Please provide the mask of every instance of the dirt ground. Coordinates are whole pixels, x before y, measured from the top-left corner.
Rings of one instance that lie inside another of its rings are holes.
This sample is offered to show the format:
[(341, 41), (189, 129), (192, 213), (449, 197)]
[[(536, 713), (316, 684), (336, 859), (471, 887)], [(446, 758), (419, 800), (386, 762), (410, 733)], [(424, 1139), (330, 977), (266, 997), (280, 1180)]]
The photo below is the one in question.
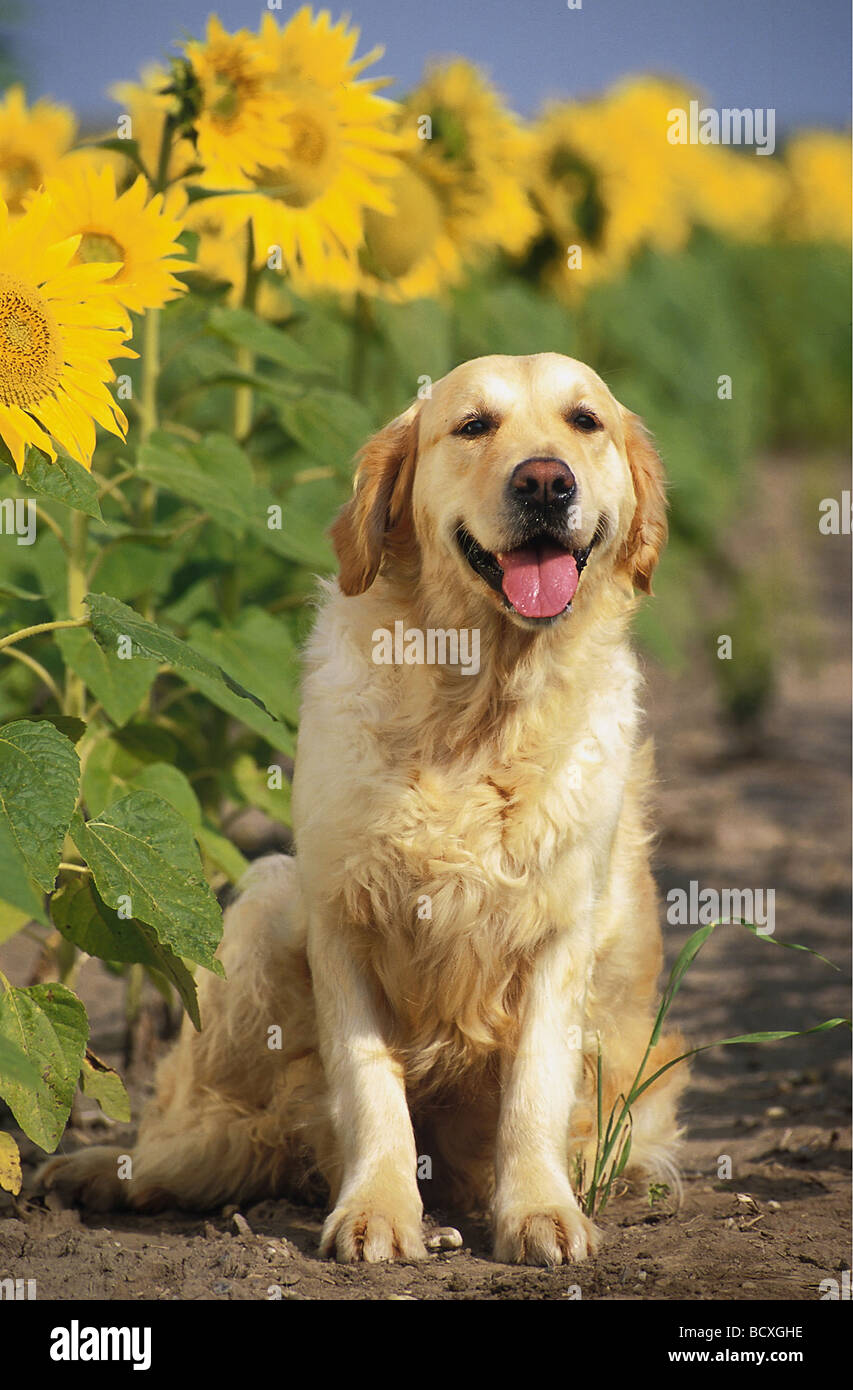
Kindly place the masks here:
[[(485, 1222), (432, 1210), (424, 1183), (427, 1212), (463, 1232), (462, 1250), (434, 1254), (422, 1265), (339, 1267), (316, 1256), (322, 1212), (274, 1200), (249, 1208), (235, 1224), (233, 1208), (210, 1215), (80, 1215), (49, 1200), (0, 1196), (0, 1274), (37, 1280), (38, 1299), (292, 1300), (817, 1300), (821, 1281), (850, 1268), (849, 1033), (836, 1031), (754, 1047), (716, 1048), (695, 1060), (684, 1109), (683, 1202), (634, 1190), (611, 1204), (600, 1223), (606, 1238), (598, 1255), (584, 1265), (549, 1271), (495, 1265)], [(647, 707), (660, 771), (657, 867), (660, 888), (774, 888), (777, 938), (809, 945), (843, 967), (839, 975), (809, 955), (775, 948), (737, 927), (719, 928), (687, 977), (672, 1015), (694, 1044), (758, 1029), (803, 1028), (849, 1011), (850, 538), (818, 536), (816, 521), (804, 526), (797, 460), (775, 460), (762, 471), (772, 503), (740, 528), (757, 556), (781, 556), (791, 590), (791, 623), (781, 625), (785, 653), (776, 696), (760, 736), (747, 742), (722, 722), (702, 655), (678, 674), (648, 669)], [(108, 1061), (122, 1065), (121, 992), (95, 961), (86, 963), (78, 985), (93, 1020), (93, 1048)], [(131, 1143), (133, 1131), (105, 1120), (82, 1100), (61, 1149), (96, 1142)], [(1, 953), (0, 963), (16, 982), (25, 982), (34, 961), (29, 943), (15, 939)], [(152, 1037), (129, 1074), (134, 1110), (150, 1085), (151, 1061), (162, 1044)], [(671, 963), (692, 927), (665, 926), (667, 961)], [(837, 497), (848, 483), (840, 464), (827, 491)], [(40, 1154), (20, 1135), (29, 1175)], [(805, 648), (797, 635), (807, 609), (811, 636)]]

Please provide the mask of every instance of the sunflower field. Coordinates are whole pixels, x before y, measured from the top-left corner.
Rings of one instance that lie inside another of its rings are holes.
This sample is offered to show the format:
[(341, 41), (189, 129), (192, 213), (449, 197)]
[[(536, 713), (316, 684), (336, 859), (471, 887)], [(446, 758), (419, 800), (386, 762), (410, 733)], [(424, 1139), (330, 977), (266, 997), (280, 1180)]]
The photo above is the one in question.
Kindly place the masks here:
[[(73, 111), (9, 85), (0, 104), (0, 942), (21, 930), (37, 937), (49, 967), (27, 988), (0, 977), (0, 1094), (25, 1132), (48, 1153), (58, 1146), (78, 1084), (116, 1118), (129, 1114), (120, 1078), (87, 1050), (88, 1018), (73, 986), (81, 961), (94, 954), (126, 978), (129, 1017), (147, 979), (199, 1024), (193, 968), (217, 970), (221, 892), (246, 866), (229, 832), (254, 807), (288, 834), (290, 766), (297, 724), (300, 643), (309, 625), (316, 578), (335, 569), (326, 528), (351, 489), (352, 459), (369, 434), (458, 362), (483, 353), (562, 352), (585, 359), (654, 431), (672, 482), (672, 539), (640, 637), (659, 658), (678, 663), (696, 624), (697, 594), (713, 572), (721, 621), (733, 622), (755, 595), (719, 539), (748, 496), (751, 460), (774, 446), (835, 450), (845, 441), (848, 404), (849, 140), (820, 130), (793, 135), (779, 155), (667, 143), (667, 113), (694, 95), (674, 82), (639, 76), (592, 100), (551, 102), (533, 122), (515, 116), (479, 69), (461, 57), (431, 66), (404, 101), (387, 98), (377, 51), (359, 55), (357, 29), (304, 7), (285, 22), (268, 12), (257, 31), (227, 32), (216, 17), (169, 62), (111, 90), (118, 109), (113, 130), (81, 133)], [(760, 646), (727, 696), (733, 709), (761, 702), (773, 656)], [(0, 1132), (0, 1185), (17, 1192), (21, 1173), (12, 1136)]]

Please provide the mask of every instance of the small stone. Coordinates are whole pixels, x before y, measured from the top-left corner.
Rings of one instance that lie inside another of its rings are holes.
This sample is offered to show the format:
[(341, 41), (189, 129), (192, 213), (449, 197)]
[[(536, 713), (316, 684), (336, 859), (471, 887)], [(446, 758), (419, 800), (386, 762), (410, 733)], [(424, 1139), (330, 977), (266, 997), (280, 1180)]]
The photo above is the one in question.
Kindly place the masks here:
[(428, 1250), (432, 1251), (449, 1250), (457, 1250), (461, 1249), (463, 1242), (462, 1236), (457, 1229), (450, 1227), (443, 1227), (436, 1230), (427, 1238), (425, 1243)]
[(232, 1217), (233, 1223), (242, 1239), (253, 1238), (253, 1233), (249, 1224), (245, 1217), (239, 1211), (235, 1211)]
[(766, 1107), (765, 1113), (766, 1117), (772, 1119), (780, 1119), (785, 1117), (787, 1113), (786, 1109), (784, 1107), (777, 1105)]
[(766, 1204), (769, 1210), (773, 1211), (777, 1211), (781, 1209), (781, 1205), (778, 1201), (774, 1200), (769, 1200)]

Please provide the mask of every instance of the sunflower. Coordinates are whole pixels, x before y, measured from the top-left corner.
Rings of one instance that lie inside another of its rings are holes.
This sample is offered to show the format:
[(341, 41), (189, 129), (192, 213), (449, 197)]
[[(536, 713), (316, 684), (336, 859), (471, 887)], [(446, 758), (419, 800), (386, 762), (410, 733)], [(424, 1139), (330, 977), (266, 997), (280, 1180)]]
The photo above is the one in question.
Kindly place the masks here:
[(403, 120), (414, 129), (425, 115), (429, 120), (429, 138), (418, 140), (421, 174), (442, 192), (457, 238), (462, 245), (500, 248), (514, 254), (522, 252), (537, 230), (538, 222), (522, 181), (522, 171), (529, 153), (528, 138), (516, 119), (478, 68), (464, 60), (460, 59), (429, 67), (422, 83), (406, 98)]
[(271, 84), (275, 60), (259, 37), (244, 29), (229, 35), (217, 17), (210, 16), (205, 42), (191, 40), (184, 47), (198, 90), (199, 107), (195, 120), (198, 156), (206, 169), (210, 187), (229, 188), (245, 185), (245, 179), (266, 164), (275, 163), (282, 145), (282, 114), (278, 96)]
[(779, 162), (769, 157), (756, 157), (753, 153), (739, 152), (721, 147), (690, 147), (691, 159), (684, 170), (683, 197), (693, 221), (739, 241), (764, 241), (775, 232), (787, 193), (787, 179)]
[(280, 118), (278, 151), (259, 155), (257, 169), (239, 185), (250, 190), (249, 196), (223, 199), (223, 219), (235, 228), (251, 217), (258, 265), (266, 261), (273, 246), (281, 249), (282, 265), (299, 289), (355, 290), (358, 282), (357, 251), (362, 243), (364, 211), (393, 212), (388, 182), (399, 172), (400, 140), (392, 128), (396, 105), (376, 94), (381, 80), (360, 78), (365, 66), (378, 56), (377, 50), (358, 60), (353, 57), (360, 33), (342, 21), (333, 26), (326, 11), (313, 18), (309, 9), (303, 7), (282, 30), (268, 13), (261, 27), (261, 45), (273, 64), (272, 89)]
[(79, 234), (80, 238), (73, 264), (108, 261), (121, 267), (109, 279), (109, 289), (124, 307), (136, 313), (162, 306), (187, 288), (172, 272), (193, 268), (177, 239), (183, 228), (173, 213), (186, 199), (177, 189), (167, 199), (169, 211), (160, 193), (146, 203), (148, 184), (141, 174), (121, 196), (117, 196), (113, 169), (82, 166), (47, 181), (46, 188), (51, 195), (53, 208), (49, 227), (57, 242)]
[(0, 201), (0, 434), (9, 451), (17, 471), (22, 473), (27, 445), (36, 446), (56, 461), (54, 442), (87, 468), (91, 466), (96, 423), (122, 438), (126, 434), (127, 420), (114, 401), (106, 383), (114, 378), (110, 358), (136, 356), (125, 344), (127, 321), (125, 313), (105, 284), (121, 267), (117, 264), (97, 262), (73, 264), (78, 237), (58, 242), (50, 230), (51, 198), (44, 193), (30, 202), (23, 215), (12, 221), (4, 201)]
[(10, 88), (0, 106), (0, 194), (10, 213), (17, 214), (21, 211), (26, 193), (41, 187), (46, 177), (56, 170), (75, 138), (76, 120), (68, 108), (44, 100), (27, 109), (22, 86), (16, 85)]
[(789, 177), (789, 197), (785, 212), (785, 224), (788, 235), (797, 240), (815, 240), (836, 241), (848, 247), (851, 233), (851, 152), (849, 136), (826, 132), (803, 132), (792, 139), (785, 152), (785, 161)]
[[(543, 233), (534, 252), (554, 290), (565, 294), (622, 270), (636, 250), (648, 244), (670, 254), (688, 241), (691, 220), (681, 190), (678, 154), (667, 141), (667, 111), (687, 98), (681, 90), (654, 79), (637, 79), (621, 84), (601, 99), (582, 103), (553, 103), (547, 107), (534, 128), (529, 176), (531, 196), (542, 217)], [(577, 269), (567, 269), (569, 247), (579, 246), (582, 258)]]
[(430, 68), (423, 82), (405, 101), (397, 125), (404, 143), (403, 168), (390, 187), (395, 204), (392, 214), (368, 211), (365, 217), (365, 246), (361, 256), (362, 290), (396, 300), (433, 296), (461, 278), (466, 266), (498, 250), (520, 255), (537, 231), (538, 220), (525, 191), (521, 173), (528, 151), (528, 137), (478, 70), (462, 59)]

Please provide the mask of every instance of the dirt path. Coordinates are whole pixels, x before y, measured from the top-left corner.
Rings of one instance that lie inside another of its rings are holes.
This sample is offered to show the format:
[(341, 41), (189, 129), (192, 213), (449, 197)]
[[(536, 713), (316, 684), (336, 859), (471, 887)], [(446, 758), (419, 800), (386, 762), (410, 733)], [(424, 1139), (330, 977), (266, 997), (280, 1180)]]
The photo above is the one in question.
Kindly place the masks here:
[[(426, 1264), (346, 1268), (316, 1259), (321, 1213), (271, 1201), (243, 1212), (250, 1229), (239, 1231), (230, 1210), (212, 1217), (87, 1215), (0, 1196), (0, 1274), (36, 1279), (39, 1299), (492, 1299), (816, 1300), (821, 1281), (850, 1268), (849, 1033), (838, 1031), (756, 1047), (718, 1048), (696, 1060), (685, 1105), (684, 1192), (680, 1209), (670, 1196), (650, 1207), (647, 1193), (634, 1192), (611, 1204), (601, 1223), (606, 1237), (599, 1256), (582, 1267), (540, 1272), (492, 1263), (486, 1225), (448, 1213), (431, 1214), (459, 1226), (466, 1242), (463, 1251), (433, 1255)], [(650, 668), (647, 706), (658, 749), (660, 825), (657, 865), (660, 888), (774, 888), (776, 936), (819, 950), (844, 968), (839, 976), (810, 956), (769, 946), (736, 927), (718, 929), (687, 978), (673, 1015), (694, 1044), (757, 1029), (801, 1028), (848, 1012), (850, 837), (849, 541), (802, 528), (798, 506), (778, 500), (796, 495), (796, 462), (776, 461), (766, 470), (776, 513), (750, 519), (750, 542), (763, 554), (797, 554), (800, 602), (812, 610), (814, 637), (803, 662), (794, 658), (803, 643), (782, 624), (786, 653), (776, 698), (760, 745), (747, 754), (719, 719), (703, 661), (676, 677)], [(92, 1018), (96, 1051), (121, 1063), (120, 995), (95, 962), (89, 962), (79, 984)], [(132, 1133), (81, 1110), (62, 1147), (94, 1142), (130, 1142)], [(11, 942), (0, 963), (18, 981), (30, 966), (27, 943)], [(692, 928), (666, 926), (667, 961), (671, 963)], [(143, 1066), (132, 1079), (134, 1102), (143, 1095), (151, 1070)], [(848, 483), (840, 466), (831, 491), (837, 496)], [(38, 1157), (24, 1139), (25, 1155)]]

